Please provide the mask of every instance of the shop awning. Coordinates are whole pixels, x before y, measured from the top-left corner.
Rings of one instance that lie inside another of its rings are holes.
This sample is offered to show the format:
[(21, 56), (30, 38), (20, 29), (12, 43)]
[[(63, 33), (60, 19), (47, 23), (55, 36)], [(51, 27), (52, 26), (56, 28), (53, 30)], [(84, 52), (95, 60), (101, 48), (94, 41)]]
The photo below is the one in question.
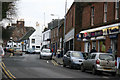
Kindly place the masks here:
[(118, 24), (109, 25), (96, 28), (85, 30), (81, 31), (80, 33), (92, 32), (104, 29), (112, 27), (119, 26), (120, 24), (120, 23), (116, 23)]
[(23, 37), (19, 39), (19, 43), (20, 42), (23, 40), (27, 40), (35, 31), (34, 27), (33, 29), (32, 27)]

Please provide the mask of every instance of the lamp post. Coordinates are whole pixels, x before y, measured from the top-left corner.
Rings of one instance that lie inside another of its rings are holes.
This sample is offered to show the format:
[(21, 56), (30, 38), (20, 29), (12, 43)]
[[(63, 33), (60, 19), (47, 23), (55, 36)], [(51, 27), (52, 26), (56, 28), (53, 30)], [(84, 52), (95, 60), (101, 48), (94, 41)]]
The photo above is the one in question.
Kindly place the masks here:
[(66, 25), (66, 18), (67, 6), (67, 0), (66, 0), (65, 5), (65, 14), (64, 19), (65, 17), (64, 22), (64, 33), (63, 46), (63, 56), (65, 53), (66, 44), (65, 41), (65, 37)]
[(58, 18), (58, 27), (57, 31), (58, 29), (57, 33), (58, 39), (58, 44), (59, 42), (59, 31), (60, 23), (59, 16), (54, 14), (51, 14), (51, 16), (57, 16)]

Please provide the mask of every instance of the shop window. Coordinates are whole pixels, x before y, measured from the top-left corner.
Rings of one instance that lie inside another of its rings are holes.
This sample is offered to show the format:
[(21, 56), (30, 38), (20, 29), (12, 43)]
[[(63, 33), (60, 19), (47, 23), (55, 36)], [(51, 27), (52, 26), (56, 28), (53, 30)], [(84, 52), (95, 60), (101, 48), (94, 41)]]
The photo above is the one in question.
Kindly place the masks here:
[(115, 19), (118, 19), (119, 17), (119, 0), (116, 2), (115, 3)]
[(107, 2), (105, 2), (104, 5), (104, 22), (107, 22)]
[(95, 50), (96, 48), (96, 41), (93, 41), (92, 44), (92, 50), (94, 46)]

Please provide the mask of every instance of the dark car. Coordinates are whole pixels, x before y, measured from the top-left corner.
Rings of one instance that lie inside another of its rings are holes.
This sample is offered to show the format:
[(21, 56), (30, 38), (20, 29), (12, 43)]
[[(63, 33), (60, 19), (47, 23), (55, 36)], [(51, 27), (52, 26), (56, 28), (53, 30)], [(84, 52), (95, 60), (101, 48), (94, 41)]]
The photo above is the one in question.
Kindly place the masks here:
[(69, 66), (71, 68), (77, 68), (75, 67), (79, 68), (80, 68), (80, 67), (82, 63), (85, 59), (87, 57), (88, 53), (77, 51), (69, 51), (64, 55), (63, 60), (63, 67)]
[(27, 49), (26, 54), (35, 54), (35, 52), (32, 48), (28, 48), (30, 49)]

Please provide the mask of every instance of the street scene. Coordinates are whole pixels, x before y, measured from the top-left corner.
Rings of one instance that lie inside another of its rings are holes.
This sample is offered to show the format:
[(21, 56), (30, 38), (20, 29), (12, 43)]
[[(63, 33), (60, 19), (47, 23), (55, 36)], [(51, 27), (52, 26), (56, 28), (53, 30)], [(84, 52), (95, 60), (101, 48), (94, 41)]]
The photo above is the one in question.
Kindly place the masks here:
[(0, 11), (1, 9), (0, 16), (0, 65), (1, 67), (0, 72), (0, 79), (4, 80), (5, 79), (9, 80), (26, 79), (53, 79), (51, 80), (58, 79), (71, 79), (75, 80), (84, 79), (101, 79), (120, 80), (120, 0), (113, 0), (109, 1), (105, 0), (98, 0), (100, 1), (94, 0), (59, 0), (61, 1), (53, 0), (50, 1), (44, 0), (0, 0)]

